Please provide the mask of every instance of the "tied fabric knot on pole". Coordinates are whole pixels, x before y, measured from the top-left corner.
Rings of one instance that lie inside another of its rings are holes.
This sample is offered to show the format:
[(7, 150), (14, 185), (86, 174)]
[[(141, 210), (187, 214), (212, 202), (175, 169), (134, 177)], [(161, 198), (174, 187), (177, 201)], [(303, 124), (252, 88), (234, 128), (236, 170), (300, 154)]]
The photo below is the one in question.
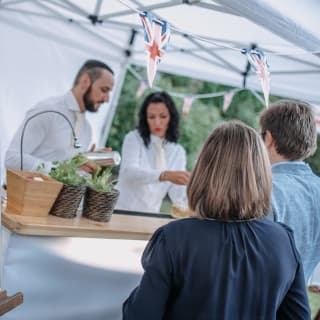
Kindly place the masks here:
[(269, 104), (270, 84), (270, 76), (269, 65), (268, 65), (266, 57), (262, 51), (258, 49), (248, 49), (244, 48), (241, 52), (246, 55), (250, 64), (254, 69), (257, 75), (260, 80), (261, 85), (264, 96), (265, 102), (266, 107), (268, 108)]

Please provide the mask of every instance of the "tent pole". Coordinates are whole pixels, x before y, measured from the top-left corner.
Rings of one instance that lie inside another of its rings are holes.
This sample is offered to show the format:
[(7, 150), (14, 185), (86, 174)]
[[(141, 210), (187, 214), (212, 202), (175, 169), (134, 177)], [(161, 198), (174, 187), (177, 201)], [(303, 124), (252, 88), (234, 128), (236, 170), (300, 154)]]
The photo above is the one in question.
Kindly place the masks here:
[(0, 189), (1, 187), (0, 192), (0, 289), (2, 288), (3, 276), (3, 266), (4, 256), (3, 243), (2, 228), (3, 230), (2, 221), (2, 187), (3, 183), (2, 172), (3, 169), (2, 164), (2, 151), (1, 140), (0, 142)]
[(116, 79), (117, 83), (115, 87), (115, 89), (112, 95), (112, 99), (109, 105), (109, 109), (102, 131), (99, 141), (99, 145), (105, 145), (108, 136), (112, 123), (118, 104), (118, 103), (122, 89), (124, 82), (128, 65), (128, 58), (127, 58), (120, 64), (123, 66), (118, 74)]
[(132, 28), (131, 35), (129, 41), (128, 48), (124, 51), (125, 57), (121, 65), (123, 66), (120, 71), (117, 77), (117, 82), (114, 93), (113, 93), (111, 102), (109, 106), (109, 111), (106, 118), (100, 138), (99, 145), (105, 145), (113, 120), (118, 104), (119, 99), (123, 85), (125, 80), (126, 72), (128, 67), (131, 54), (131, 50), (133, 46), (137, 32), (138, 31)]

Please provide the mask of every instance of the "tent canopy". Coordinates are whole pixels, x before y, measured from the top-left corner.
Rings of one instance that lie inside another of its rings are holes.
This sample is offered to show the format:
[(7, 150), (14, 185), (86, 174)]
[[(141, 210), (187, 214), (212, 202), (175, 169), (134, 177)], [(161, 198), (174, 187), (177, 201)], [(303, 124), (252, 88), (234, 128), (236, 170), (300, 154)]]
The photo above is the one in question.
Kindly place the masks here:
[[(172, 26), (172, 34), (169, 47), (157, 70), (238, 87), (243, 86), (243, 74), (248, 60), (240, 51), (255, 45), (265, 52), (270, 66), (271, 76), (271, 94), (306, 100), (313, 103), (320, 103), (320, 23), (318, 16), (320, 4), (317, 0), (300, 1), (296, 0), (287, 1), (269, 0), (133, 0), (98, 0), (94, 1), (76, 0), (3, 0), (0, 3), (0, 34), (1, 38), (0, 81), (1, 89), (0, 100), (2, 155), (18, 125), (22, 121), (25, 111), (41, 99), (62, 93), (70, 88), (74, 76), (81, 64), (88, 58), (102, 59), (114, 68), (116, 75), (116, 85), (110, 105), (101, 109), (98, 114), (90, 117), (96, 131), (97, 139), (108, 131), (114, 113), (124, 77), (126, 66), (130, 64), (145, 66), (146, 56), (144, 50), (143, 35), (138, 11), (150, 11), (158, 18), (168, 21)], [(247, 76), (246, 87), (260, 91), (260, 83), (252, 71)]]

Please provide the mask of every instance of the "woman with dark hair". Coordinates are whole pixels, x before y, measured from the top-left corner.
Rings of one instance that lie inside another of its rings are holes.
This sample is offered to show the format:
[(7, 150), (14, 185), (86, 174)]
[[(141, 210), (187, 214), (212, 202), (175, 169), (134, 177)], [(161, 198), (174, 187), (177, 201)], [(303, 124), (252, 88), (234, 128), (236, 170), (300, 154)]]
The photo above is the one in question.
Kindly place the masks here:
[(143, 253), (142, 264), (145, 271), (140, 284), (131, 294), (123, 306), (123, 320), (151, 319), (156, 320), (291, 320), (310, 320), (310, 313), (301, 261), (294, 243), (292, 231), (286, 226), (266, 218), (269, 210), (271, 193), (271, 171), (267, 152), (262, 140), (254, 130), (239, 122), (232, 121), (224, 124), (215, 129), (205, 142), (196, 165), (191, 175), (187, 190), (189, 206), (194, 212), (194, 216), (167, 224), (156, 231)]
[(122, 160), (117, 188), (121, 192), (116, 207), (120, 209), (154, 212), (159, 212), (163, 198), (168, 194), (170, 198), (173, 202), (180, 202), (186, 200), (186, 185), (189, 179), (189, 172), (186, 171), (186, 158), (185, 151), (181, 145), (177, 144), (179, 136), (179, 115), (174, 102), (168, 93), (164, 92), (155, 92), (148, 95), (142, 104), (139, 114), (139, 122), (136, 130), (132, 131), (126, 135), (122, 148)]

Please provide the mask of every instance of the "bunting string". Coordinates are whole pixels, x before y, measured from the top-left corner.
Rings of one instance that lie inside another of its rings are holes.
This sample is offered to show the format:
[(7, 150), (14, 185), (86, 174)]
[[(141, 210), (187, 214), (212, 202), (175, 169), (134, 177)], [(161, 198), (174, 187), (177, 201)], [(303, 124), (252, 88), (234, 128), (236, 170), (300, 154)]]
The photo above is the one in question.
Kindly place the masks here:
[[(187, 33), (163, 20), (156, 17), (149, 12), (142, 12), (139, 10), (130, 6), (124, 0), (118, 0), (123, 4), (132, 10), (138, 13), (141, 19), (144, 35), (145, 47), (147, 54), (147, 75), (149, 87), (152, 88), (157, 69), (157, 66), (160, 62), (168, 45), (171, 33), (171, 29), (188, 37), (192, 37), (202, 41), (205, 41), (219, 47), (231, 49), (245, 54), (247, 58), (249, 67), (247, 73), (250, 69), (251, 65), (260, 81), (264, 98), (264, 102), (267, 108), (269, 107), (270, 84), (270, 72), (266, 57), (262, 50), (253, 48), (250, 49), (246, 48), (237, 48), (233, 46), (225, 45), (208, 39), (192, 33)], [(185, 100), (186, 109), (186, 114), (188, 114), (192, 101)], [(227, 103), (228, 99), (226, 98), (224, 109), (227, 109), (230, 103)], [(275, 52), (271, 52), (267, 54), (275, 54)]]
[[(264, 100), (258, 93), (251, 89), (241, 88), (235, 88), (231, 89), (217, 92), (202, 94), (186, 94), (169, 91), (167, 91), (171, 96), (183, 99), (183, 104), (182, 111), (185, 118), (187, 117), (190, 111), (193, 102), (197, 99), (205, 99), (219, 97), (223, 96), (224, 98), (223, 106), (222, 111), (225, 113), (229, 107), (235, 94), (241, 91), (245, 90), (249, 91), (264, 105)], [(140, 84), (137, 91), (136, 96), (140, 97), (147, 88), (146, 82), (142, 76), (131, 66), (128, 66), (128, 70), (136, 79), (140, 81)], [(164, 89), (158, 86), (154, 86), (153, 89), (158, 91), (162, 91)]]
[[(188, 95), (181, 93), (166, 91), (173, 97), (181, 98), (183, 99), (187, 96), (192, 96), (194, 101), (194, 99), (205, 99), (219, 97), (224, 95), (231, 91), (235, 93), (236, 93), (240, 91), (247, 90), (251, 91), (250, 89), (240, 88), (236, 88), (234, 89), (226, 90), (218, 92), (202, 94), (198, 94)], [(140, 86), (142, 81), (146, 86), (146, 82), (145, 80), (135, 69), (130, 66), (128, 66), (128, 70), (136, 79), (140, 81)], [(161, 91), (164, 89), (158, 86), (153, 86), (153, 89), (157, 91)], [(262, 100), (262, 104), (264, 104), (263, 99), (259, 101), (261, 102)]]
[[(212, 39), (189, 32), (187, 32), (173, 25), (172, 23), (168, 22), (170, 26), (170, 29), (180, 34), (211, 44), (217, 47), (224, 48), (232, 50), (239, 52), (242, 52), (243, 48), (240, 48), (235, 46), (231, 46), (224, 43), (212, 40)], [(320, 48), (315, 50), (310, 51), (303, 49), (298, 49), (294, 48), (287, 51), (282, 52), (278, 51), (274, 51), (264, 50), (265, 53), (269, 55), (280, 55), (289, 56), (298, 55), (315, 54), (320, 53)], [(139, 15), (144, 13), (143, 12), (135, 8), (127, 3), (126, 1), (122, 0), (117, 0), (121, 3), (128, 8), (135, 12), (139, 14)], [(157, 19), (159, 18), (153, 17), (154, 21), (162, 23), (160, 22), (163, 20)]]

